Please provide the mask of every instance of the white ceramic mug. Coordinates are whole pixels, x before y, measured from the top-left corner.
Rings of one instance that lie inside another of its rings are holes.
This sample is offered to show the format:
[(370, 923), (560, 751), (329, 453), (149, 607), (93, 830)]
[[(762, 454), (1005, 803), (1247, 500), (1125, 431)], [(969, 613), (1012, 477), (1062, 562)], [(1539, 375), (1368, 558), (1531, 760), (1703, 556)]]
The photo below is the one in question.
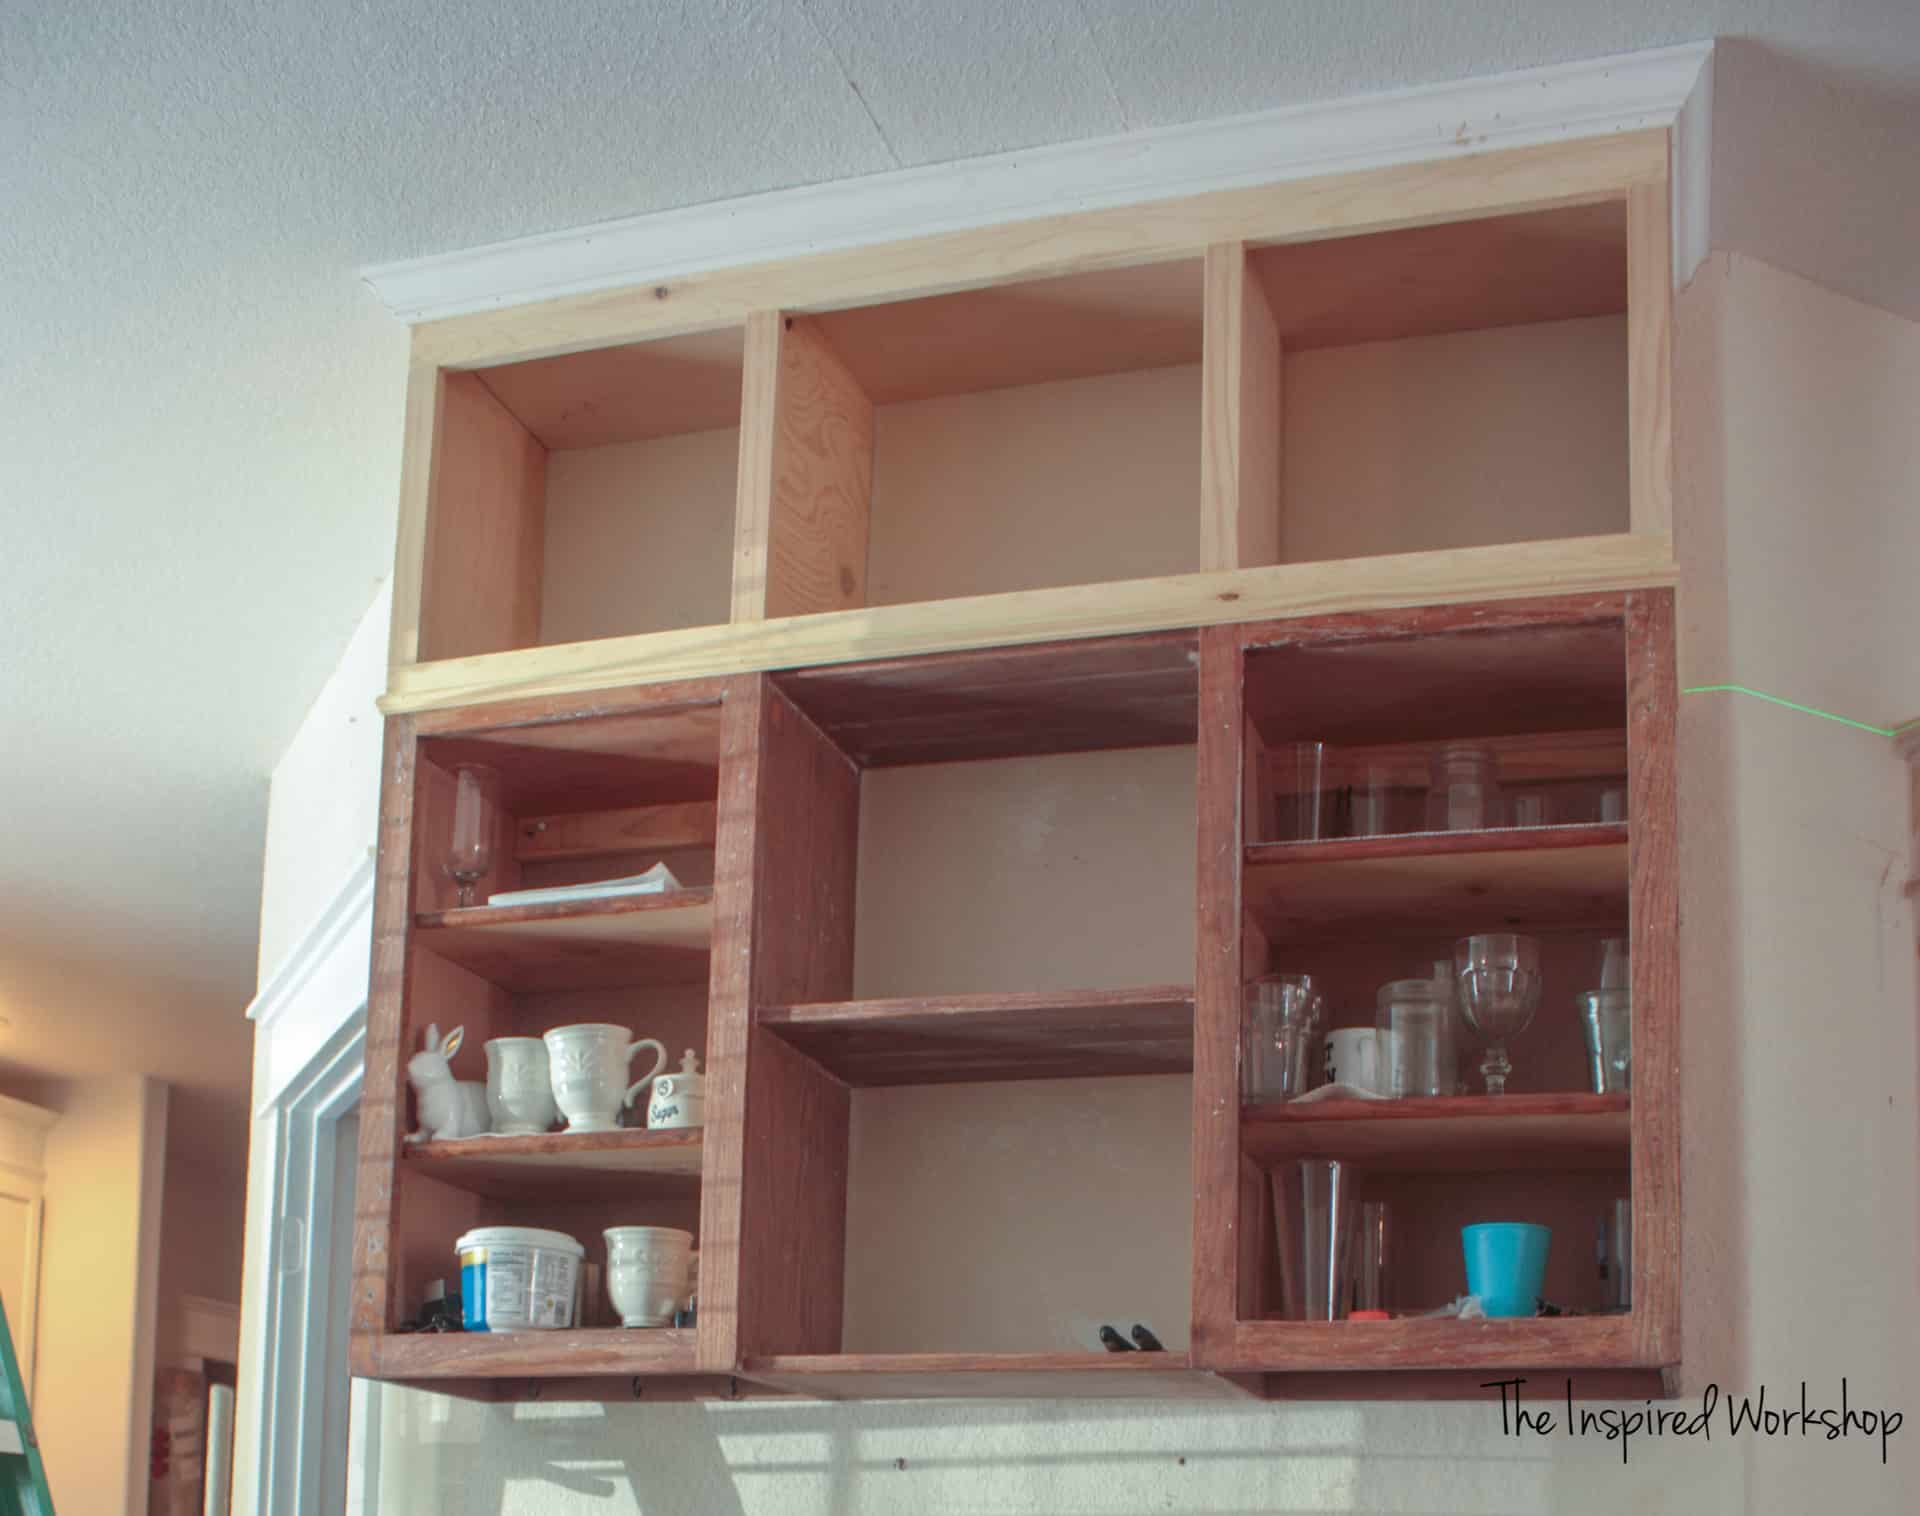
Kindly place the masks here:
[(489, 1040), (485, 1045), (487, 1069), (486, 1098), (495, 1134), (528, 1135), (546, 1133), (557, 1119), (547, 1044), (537, 1038), (508, 1037)]
[(698, 1072), (698, 1055), (690, 1049), (684, 1053), (682, 1067), (679, 1072), (658, 1074), (653, 1077), (646, 1122), (649, 1129), (678, 1129), (702, 1127), (704, 1123), (704, 1076)]
[(1382, 1084), (1383, 1063), (1381, 1059), (1378, 1032), (1373, 1028), (1346, 1028), (1329, 1032), (1325, 1039), (1324, 1081), (1329, 1084), (1338, 1083), (1369, 1092), (1379, 1092)]
[(605, 1229), (608, 1296), (624, 1327), (653, 1327), (669, 1325), (687, 1296), (693, 1236), (685, 1230), (646, 1226), (624, 1226)]
[[(559, 1110), (567, 1119), (569, 1132), (604, 1132), (618, 1130), (618, 1115), (666, 1064), (666, 1049), (654, 1039), (631, 1040), (626, 1028), (606, 1024), (582, 1024), (554, 1029), (542, 1034), (550, 1059), (552, 1093)], [(629, 1085), (627, 1079), (633, 1054), (643, 1048), (652, 1048), (656, 1061), (645, 1076)]]

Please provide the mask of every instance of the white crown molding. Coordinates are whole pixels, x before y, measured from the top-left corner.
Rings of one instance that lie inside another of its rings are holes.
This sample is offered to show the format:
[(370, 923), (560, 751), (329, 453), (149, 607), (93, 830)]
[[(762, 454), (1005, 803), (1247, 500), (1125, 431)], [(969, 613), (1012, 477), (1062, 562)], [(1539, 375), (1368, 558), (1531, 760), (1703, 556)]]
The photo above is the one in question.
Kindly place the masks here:
[(1674, 126), (1671, 151), (1672, 195), (1672, 249), (1675, 289), (1684, 288), (1711, 249), (1710, 191), (1712, 174), (1712, 60), (1710, 52), (1700, 66), (1696, 84), (1683, 104)]
[(1675, 124), (1711, 59), (1712, 43), (1698, 43), (1287, 108), (1236, 117), (830, 182), (639, 216), (428, 257), (368, 266), (361, 275), (395, 316), (412, 323), (679, 276), (994, 224), (1348, 171)]
[(374, 861), (371, 855), (363, 858), (313, 924), (258, 991), (246, 1010), (246, 1016), (262, 1030), (269, 1028), (299, 1002), (305, 990), (337, 952), (370, 940)]

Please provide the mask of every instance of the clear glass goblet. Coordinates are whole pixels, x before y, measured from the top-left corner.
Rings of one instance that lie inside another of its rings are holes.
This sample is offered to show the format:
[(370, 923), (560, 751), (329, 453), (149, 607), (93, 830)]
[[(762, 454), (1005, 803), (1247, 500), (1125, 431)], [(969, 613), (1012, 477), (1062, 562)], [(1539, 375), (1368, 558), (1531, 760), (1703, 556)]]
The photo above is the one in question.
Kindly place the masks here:
[(1506, 1044), (1528, 1028), (1540, 1003), (1543, 985), (1537, 941), (1529, 936), (1496, 933), (1468, 936), (1455, 943), (1456, 988), (1463, 1017), (1487, 1046), (1481, 1069), (1488, 1095), (1502, 1095), (1511, 1069)]
[(445, 864), (446, 872), (457, 886), (459, 907), (473, 906), (475, 886), (491, 867), (497, 814), (498, 776), (492, 768), (471, 764), (456, 769), (452, 835)]

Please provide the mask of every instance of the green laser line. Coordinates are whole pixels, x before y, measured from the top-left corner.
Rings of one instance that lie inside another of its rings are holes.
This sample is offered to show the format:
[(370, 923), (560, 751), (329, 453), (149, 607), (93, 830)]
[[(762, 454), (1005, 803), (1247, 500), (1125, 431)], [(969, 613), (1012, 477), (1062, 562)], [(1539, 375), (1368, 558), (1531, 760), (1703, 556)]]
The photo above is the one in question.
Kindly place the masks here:
[(1681, 694), (1720, 692), (1741, 693), (1806, 714), (1832, 721), (1882, 737), (1894, 737), (1911, 726), (1920, 725), (1920, 721), (1909, 722), (1898, 728), (1882, 727), (1837, 714), (1737, 684), (1716, 684), (1682, 689)]

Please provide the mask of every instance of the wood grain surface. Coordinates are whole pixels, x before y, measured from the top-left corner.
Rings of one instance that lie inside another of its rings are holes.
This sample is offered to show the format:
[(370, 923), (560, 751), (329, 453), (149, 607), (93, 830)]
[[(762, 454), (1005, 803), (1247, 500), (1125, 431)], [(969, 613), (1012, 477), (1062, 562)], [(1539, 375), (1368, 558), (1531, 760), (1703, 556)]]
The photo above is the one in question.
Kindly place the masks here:
[(945, 653), (799, 670), (777, 676), (776, 684), (840, 749), (864, 768), (1185, 743), (1195, 740), (1197, 643), (1193, 632), (1180, 631), (999, 650)]
[(1187, 1072), (1192, 1066), (1193, 992), (1186, 986), (1159, 986), (1135, 990), (917, 997), (762, 1008), (758, 1021), (852, 1087)]

